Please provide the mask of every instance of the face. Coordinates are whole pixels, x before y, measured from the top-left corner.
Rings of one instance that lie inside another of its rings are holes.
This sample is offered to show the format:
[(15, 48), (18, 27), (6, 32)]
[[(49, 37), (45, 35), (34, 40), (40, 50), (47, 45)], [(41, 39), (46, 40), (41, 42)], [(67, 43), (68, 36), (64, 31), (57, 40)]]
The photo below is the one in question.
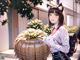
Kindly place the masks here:
[(50, 13), (49, 18), (49, 19), (52, 24), (57, 24), (59, 19), (59, 16), (58, 15), (54, 13)]

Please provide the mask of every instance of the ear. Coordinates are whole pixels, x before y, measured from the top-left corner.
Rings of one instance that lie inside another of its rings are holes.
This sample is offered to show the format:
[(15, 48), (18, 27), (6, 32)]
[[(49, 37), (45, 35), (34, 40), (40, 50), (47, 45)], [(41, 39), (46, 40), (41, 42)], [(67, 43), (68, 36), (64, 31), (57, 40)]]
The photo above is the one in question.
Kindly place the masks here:
[(64, 9), (64, 8), (61, 2), (58, 6), (58, 8), (62, 13)]

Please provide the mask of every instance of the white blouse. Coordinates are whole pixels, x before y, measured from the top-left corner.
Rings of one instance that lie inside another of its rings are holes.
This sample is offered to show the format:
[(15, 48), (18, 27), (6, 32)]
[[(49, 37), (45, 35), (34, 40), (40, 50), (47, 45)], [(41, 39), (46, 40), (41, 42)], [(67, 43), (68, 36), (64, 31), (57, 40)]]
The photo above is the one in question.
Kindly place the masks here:
[(68, 53), (69, 51), (70, 46), (69, 45), (69, 36), (68, 32), (64, 26), (61, 26), (56, 32), (54, 35), (49, 35), (44, 41), (49, 47), (50, 45), (50, 49), (51, 53), (52, 53), (56, 52), (61, 51), (65, 53)]

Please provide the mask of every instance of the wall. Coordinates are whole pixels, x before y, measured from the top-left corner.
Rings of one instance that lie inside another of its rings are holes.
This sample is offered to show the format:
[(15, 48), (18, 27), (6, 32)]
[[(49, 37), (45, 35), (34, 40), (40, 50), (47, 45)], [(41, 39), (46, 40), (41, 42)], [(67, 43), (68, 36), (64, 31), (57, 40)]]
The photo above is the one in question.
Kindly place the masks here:
[(26, 18), (22, 18), (19, 14), (18, 17), (19, 21), (18, 19), (19, 27), (19, 33), (23, 31), (24, 30), (26, 30), (27, 24), (27, 19)]
[[(27, 29), (27, 22), (31, 21), (29, 19), (28, 21), (26, 17), (22, 18), (18, 13), (18, 21), (19, 25), (18, 23), (19, 27), (19, 33), (22, 32), (22, 31)], [(34, 14), (35, 14), (33, 19), (34, 19), (38, 17), (38, 10), (33, 9)]]
[(16, 11), (17, 10), (12, 10), (12, 46), (10, 47), (14, 47), (15, 39), (17, 36), (19, 32), (18, 19), (18, 15)]
[[(34, 14), (34, 18), (33, 19), (37, 18), (38, 19), (43, 20), (41, 21), (45, 24), (48, 23), (48, 15), (47, 11), (46, 11), (39, 9), (34, 8), (33, 10)], [(27, 27), (27, 23), (31, 20), (27, 20), (27, 18), (26, 17), (22, 18), (19, 14), (18, 16), (18, 20), (19, 26), (19, 33), (28, 28), (25, 27)]]
[(77, 12), (80, 13), (80, 4), (77, 4)]
[(13, 48), (14, 47), (14, 43), (15, 39), (17, 36), (19, 32), (18, 31), (19, 27), (18, 29), (18, 15), (16, 11), (11, 8), (10, 7), (8, 14), (8, 24), (9, 30), (8, 28), (9, 32), (9, 48)]
[(79, 26), (80, 28), (80, 14), (78, 14), (77, 17), (77, 26)]
[(73, 8), (73, 0), (69, 0), (65, 1), (66, 0), (60, 0), (60, 4), (61, 3), (66, 7), (72, 10)]
[(64, 7), (68, 8), (69, 9), (73, 10), (73, 0), (69, 0), (65, 1), (66, 0), (60, 0), (60, 3), (62, 3)]
[[(8, 27), (8, 23), (3, 26), (2, 27), (1, 22), (0, 23), (0, 52), (3, 51), (10, 49), (9, 48), (9, 34)], [(5, 20), (7, 15), (2, 16), (4, 17), (0, 17), (0, 21), (1, 21), (3, 21), (3, 18)]]
[(79, 12), (79, 14), (77, 16), (77, 25), (80, 26), (80, 4), (77, 4), (77, 12)]

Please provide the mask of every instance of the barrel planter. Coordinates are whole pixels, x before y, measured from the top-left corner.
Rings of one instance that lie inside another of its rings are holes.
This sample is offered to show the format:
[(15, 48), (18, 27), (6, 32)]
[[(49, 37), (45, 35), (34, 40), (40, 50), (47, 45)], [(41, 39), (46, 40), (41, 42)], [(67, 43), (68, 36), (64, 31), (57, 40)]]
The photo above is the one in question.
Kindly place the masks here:
[(15, 53), (20, 60), (47, 60), (47, 58), (49, 54), (49, 49), (47, 45), (43, 42), (40, 40), (19, 40), (15, 45), (15, 50), (14, 48), (15, 52)]

